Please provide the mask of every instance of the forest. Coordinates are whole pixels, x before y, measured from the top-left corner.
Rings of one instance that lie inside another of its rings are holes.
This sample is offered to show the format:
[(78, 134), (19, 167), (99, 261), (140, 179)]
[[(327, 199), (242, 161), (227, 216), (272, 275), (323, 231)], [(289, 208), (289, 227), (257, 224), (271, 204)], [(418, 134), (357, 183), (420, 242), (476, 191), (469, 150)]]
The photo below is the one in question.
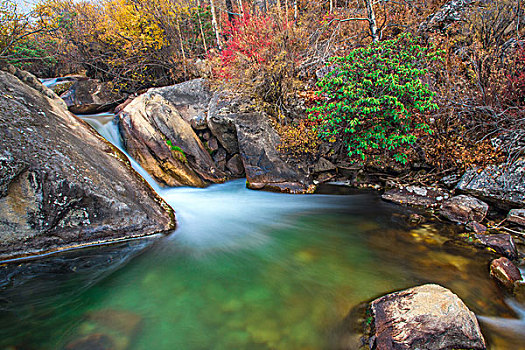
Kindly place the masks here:
[(29, 71), (42, 78), (78, 74), (110, 82), (117, 91), (130, 94), (199, 77), (206, 77), (212, 86), (251, 98), (270, 118), (281, 137), (280, 152), (293, 159), (316, 159), (320, 144), (341, 142), (350, 162), (399, 171), (416, 166), (440, 175), (462, 171), (472, 166), (513, 161), (524, 149), (523, 137), (525, 94), (525, 62), (523, 1), (419, 0), (382, 1), (221, 0), (99, 0), (95, 1), (47, 0), (40, 2), (28, 13), (21, 13), (13, 0), (3, 0), (0, 7), (0, 60)]

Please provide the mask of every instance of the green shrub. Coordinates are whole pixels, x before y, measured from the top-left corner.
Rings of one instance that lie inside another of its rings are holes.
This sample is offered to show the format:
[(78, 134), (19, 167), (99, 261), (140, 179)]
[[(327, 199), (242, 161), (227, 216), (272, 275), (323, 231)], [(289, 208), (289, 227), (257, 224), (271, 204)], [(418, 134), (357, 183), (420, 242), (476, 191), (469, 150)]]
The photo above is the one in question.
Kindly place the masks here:
[(184, 152), (181, 147), (174, 145), (173, 144), (171, 140), (167, 140), (166, 143), (177, 159), (179, 159), (181, 162), (186, 163), (187, 162), (187, 158)]
[(322, 138), (329, 140), (341, 139), (345, 144), (350, 158), (366, 160), (373, 155), (373, 160), (377, 159), (382, 150), (391, 155), (399, 162), (406, 163), (408, 149), (416, 140), (419, 135), (433, 133), (426, 121), (427, 113), (439, 109), (433, 101), (433, 92), (429, 90), (428, 84), (423, 83), (420, 78), (427, 74), (427, 68), (430, 63), (439, 59), (440, 52), (429, 46), (418, 45), (418, 40), (409, 35), (403, 35), (395, 39), (385, 41), (354, 49), (346, 57), (331, 57), (329, 64), (333, 68), (318, 84), (319, 89), (317, 105), (309, 110), (311, 118), (319, 123), (317, 130)]

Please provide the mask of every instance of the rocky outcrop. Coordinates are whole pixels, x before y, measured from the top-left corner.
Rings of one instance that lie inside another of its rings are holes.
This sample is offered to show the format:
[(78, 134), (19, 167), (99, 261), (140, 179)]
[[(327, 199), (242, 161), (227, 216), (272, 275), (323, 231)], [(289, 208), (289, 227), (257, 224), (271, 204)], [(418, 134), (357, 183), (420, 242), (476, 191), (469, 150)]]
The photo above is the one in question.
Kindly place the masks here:
[(446, 200), (441, 206), (440, 213), (451, 221), (463, 224), (466, 224), (472, 221), (481, 222), (486, 216), (488, 209), (488, 205), (482, 201), (476, 198), (464, 195), (459, 195)]
[(485, 342), (475, 315), (465, 305), (459, 297), (446, 288), (433, 284), (425, 285), (386, 295), (371, 302), (368, 310), (371, 320), (367, 348), (384, 350), (435, 349), (486, 349)]
[(9, 64), (1, 69), (15, 76), (23, 82), (30, 87), (34, 89), (48, 98), (52, 99), (55, 103), (64, 108), (67, 108), (65, 102), (51, 89), (41, 83), (41, 81), (32, 74), (28, 72), (15, 67)]
[(387, 191), (382, 196), (383, 199), (397, 204), (423, 207), (428, 208), (436, 207), (449, 197), (449, 194), (438, 188), (425, 187), (410, 185), (405, 186), (399, 185), (398, 186)]
[(441, 7), (438, 11), (426, 18), (424, 22), (420, 24), (419, 29), (421, 31), (432, 31), (439, 30), (444, 31), (451, 24), (462, 19), (462, 15), (470, 4), (474, 3), (474, 0), (451, 0)]
[(125, 146), (130, 155), (161, 184), (169, 186), (190, 186), (203, 187), (209, 184), (225, 181), (225, 174), (215, 164), (212, 158), (187, 121), (182, 118), (177, 108), (154, 88), (134, 99), (119, 115), (119, 125)]
[(460, 191), (467, 193), (492, 203), (500, 208), (525, 207), (525, 159), (519, 159), (508, 166), (501, 165), (499, 166), (492, 165), (482, 169), (473, 169), (466, 172), (461, 179), (456, 188)]
[(77, 114), (93, 114), (107, 111), (118, 105), (125, 97), (116, 93), (111, 83), (101, 83), (100, 81), (93, 79), (89, 79), (85, 80), (78, 80), (65, 92), (60, 96), (65, 102), (70, 111)]
[(150, 93), (153, 91), (163, 97), (173, 105), (183, 119), (199, 130), (205, 129), (206, 123), (206, 117), (210, 100), (212, 95), (204, 79), (194, 79), (178, 84), (160, 88), (150, 89)]
[(96, 132), (52, 100), (8, 73), (0, 72), (0, 133), (2, 140), (0, 147), (0, 259), (104, 242), (108, 242), (173, 230), (175, 226), (174, 216), (170, 207), (137, 175), (121, 152), (103, 139)]
[(235, 109), (234, 103), (231, 98), (215, 94), (210, 102), (207, 118), (207, 123), (210, 130), (217, 138), (222, 146), (228, 153), (233, 154), (239, 153), (239, 147), (237, 135), (237, 131), (235, 126), (236, 112), (232, 111)]
[(277, 149), (280, 139), (278, 134), (271, 125), (268, 117), (261, 113), (257, 112), (237, 114), (234, 119), (236, 128), (240, 152), (246, 173), (247, 183), (248, 188), (291, 193), (304, 193), (313, 191), (314, 186), (310, 181), (305, 173), (298, 168), (290, 165), (283, 160), (281, 155)]

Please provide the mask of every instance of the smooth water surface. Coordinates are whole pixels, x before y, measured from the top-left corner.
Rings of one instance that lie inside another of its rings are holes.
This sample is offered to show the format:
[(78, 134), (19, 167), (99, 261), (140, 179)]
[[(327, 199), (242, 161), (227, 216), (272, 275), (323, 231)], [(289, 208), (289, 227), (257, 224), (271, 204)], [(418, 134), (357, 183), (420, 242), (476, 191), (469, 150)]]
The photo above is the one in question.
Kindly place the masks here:
[[(441, 284), (459, 295), (480, 318), (483, 330), (492, 349), (525, 349), (524, 307), (514, 300), (508, 299), (488, 276), (490, 256), (452, 241), (453, 228), (429, 225), (413, 227), (407, 224), (407, 211), (384, 202), (375, 194), (344, 196), (322, 195), (289, 195), (246, 190), (243, 179), (203, 189), (183, 188), (171, 189), (155, 188), (176, 211), (180, 226), (174, 234), (159, 241), (122, 268), (103, 279), (91, 269), (42, 273), (31, 271), (34, 275), (30, 282), (16, 287), (4, 286), (4, 298), (0, 297), (0, 307), (11, 310), (0, 318), (0, 347), (12, 349), (182, 349), (327, 349), (339, 346), (337, 330), (351, 308), (362, 302), (389, 292), (431, 282)], [(103, 251), (97, 250), (95, 261), (88, 251), (71, 256), (81, 264), (105, 268)], [(86, 118), (96, 119), (111, 135), (112, 116)]]

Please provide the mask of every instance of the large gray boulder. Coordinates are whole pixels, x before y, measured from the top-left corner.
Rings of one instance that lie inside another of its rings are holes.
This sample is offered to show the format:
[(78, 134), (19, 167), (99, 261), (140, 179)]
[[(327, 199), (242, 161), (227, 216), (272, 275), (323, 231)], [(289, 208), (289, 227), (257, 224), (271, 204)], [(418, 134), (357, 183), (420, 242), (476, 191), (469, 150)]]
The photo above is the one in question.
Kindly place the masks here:
[(214, 94), (213, 98), (210, 100), (207, 117), (207, 125), (214, 136), (218, 139), (220, 143), (229, 154), (235, 154), (239, 153), (239, 147), (235, 122), (237, 112), (235, 104), (231, 98), (217, 94)]
[(370, 303), (368, 311), (371, 318), (370, 326), (371, 332), (368, 339), (370, 349), (386, 350), (437, 349), (486, 349), (485, 342), (475, 315), (467, 307), (459, 297), (446, 288), (433, 284), (429, 284), (389, 294), (375, 300)]
[(149, 92), (153, 91), (163, 97), (175, 107), (183, 119), (189, 123), (197, 129), (205, 129), (208, 106), (212, 96), (205, 79), (200, 78), (165, 87), (150, 89)]
[(507, 166), (503, 165), (495, 166), (497, 165), (488, 166), (483, 169), (471, 169), (465, 173), (456, 187), (460, 191), (467, 193), (492, 203), (501, 208), (525, 207), (525, 159), (521, 158)]
[(182, 118), (176, 107), (154, 88), (149, 91), (136, 98), (122, 110), (119, 116), (119, 126), (126, 149), (131, 156), (162, 185), (173, 186), (187, 186), (204, 187), (212, 183), (225, 182), (225, 174), (217, 167), (212, 158), (188, 122)]
[(94, 79), (87, 79), (85, 80), (78, 80), (65, 92), (60, 96), (65, 102), (68, 108), (72, 113), (81, 114), (93, 114), (107, 111), (118, 105), (121, 101), (125, 99), (125, 96), (122, 96), (115, 91), (113, 85), (109, 82), (102, 83), (98, 80)]
[(315, 187), (307, 175), (298, 168), (286, 163), (277, 148), (280, 141), (280, 137), (272, 126), (268, 117), (260, 112), (254, 112), (250, 113), (241, 113), (236, 115), (234, 120), (236, 128), (240, 152), (246, 173), (247, 183), (248, 188), (291, 193), (306, 193), (313, 192)]
[(131, 167), (126, 157), (86, 124), (78, 119), (53, 100), (27, 85), (11, 74), (0, 71), (0, 135), (2, 140), (0, 151), (0, 259), (59, 250), (74, 247), (144, 236), (173, 230), (175, 226), (173, 211)]

